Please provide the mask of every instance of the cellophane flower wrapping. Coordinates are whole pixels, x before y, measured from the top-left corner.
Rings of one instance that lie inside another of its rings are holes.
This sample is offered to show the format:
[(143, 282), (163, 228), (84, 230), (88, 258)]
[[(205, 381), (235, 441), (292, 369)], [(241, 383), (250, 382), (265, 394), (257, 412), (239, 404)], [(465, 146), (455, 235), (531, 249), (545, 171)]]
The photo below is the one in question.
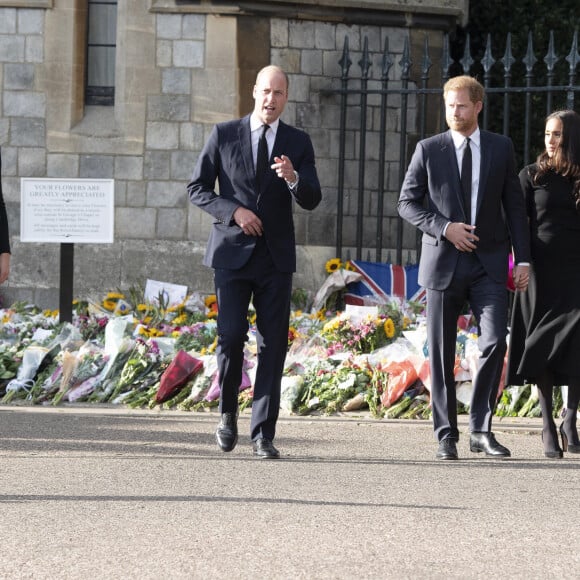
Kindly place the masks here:
[(203, 362), (187, 353), (186, 351), (180, 350), (163, 373), (161, 377), (159, 389), (155, 397), (156, 403), (162, 403), (172, 397), (191, 377), (199, 372), (203, 367)]

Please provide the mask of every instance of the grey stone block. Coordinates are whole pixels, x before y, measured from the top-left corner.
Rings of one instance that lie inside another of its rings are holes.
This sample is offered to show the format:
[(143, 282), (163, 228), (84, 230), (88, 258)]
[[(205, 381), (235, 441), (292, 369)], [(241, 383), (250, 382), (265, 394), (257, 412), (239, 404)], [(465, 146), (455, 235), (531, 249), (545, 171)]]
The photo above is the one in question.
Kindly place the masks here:
[(182, 16), (177, 14), (158, 14), (156, 18), (156, 27), (157, 37), (163, 39), (177, 39), (181, 38), (182, 32)]
[(39, 35), (43, 33), (44, 29), (44, 18), (45, 10), (22, 9), (18, 11), (18, 33), (26, 35)]
[(174, 180), (190, 180), (198, 155), (197, 153), (190, 151), (184, 151), (180, 150), (171, 154), (171, 178)]
[(23, 62), (25, 58), (25, 38), (20, 36), (0, 35), (0, 62)]
[(24, 91), (5, 91), (3, 98), (3, 107), (4, 115), (8, 117), (32, 117), (43, 118), (46, 114), (46, 96), (42, 93), (36, 93)]
[(156, 235), (156, 217), (157, 211), (152, 208), (139, 208), (117, 207), (115, 211), (115, 239), (131, 238), (142, 239), (154, 239)]
[(126, 205), (130, 207), (144, 207), (146, 203), (146, 182), (142, 181), (131, 181), (127, 183), (126, 201)]
[(26, 62), (36, 63), (40, 63), (44, 61), (44, 36), (29, 36), (26, 38), (25, 53), (25, 58)]
[(166, 151), (146, 151), (144, 158), (144, 175), (145, 179), (151, 179), (162, 180), (170, 178), (170, 153)]
[(180, 149), (187, 149), (197, 151), (201, 151), (204, 144), (204, 125), (197, 123), (183, 123), (180, 127)]
[(75, 154), (51, 154), (49, 153), (47, 157), (47, 176), (53, 178), (72, 178), (70, 179), (78, 178), (79, 172), (79, 156)]
[(184, 208), (181, 209), (158, 209), (157, 228), (157, 238), (162, 240), (165, 239), (183, 240), (186, 231), (187, 213)]
[(16, 32), (17, 13), (16, 9), (12, 8), (0, 8), (0, 34), (15, 34)]
[(114, 175), (115, 179), (139, 180), (143, 178), (143, 156), (116, 156), (114, 164)]
[(98, 155), (82, 155), (80, 158), (80, 178), (111, 179), (114, 177), (114, 156)]
[(9, 63), (4, 66), (4, 88), (7, 90), (26, 90), (30, 91), (33, 89), (34, 81), (34, 66), (30, 64), (13, 64)]
[(313, 21), (293, 21), (289, 27), (289, 42), (290, 46), (300, 48), (314, 48), (315, 36), (315, 27)]
[(170, 67), (172, 64), (173, 44), (172, 41), (162, 40), (158, 40), (156, 48), (156, 62), (158, 67)]
[(183, 16), (182, 29), (182, 38), (190, 40), (203, 40), (205, 37), (205, 29), (206, 19), (204, 15), (192, 14), (187, 14)]
[(173, 65), (177, 67), (202, 68), (204, 65), (204, 57), (205, 47), (203, 42), (197, 41), (175, 41), (173, 44)]
[(289, 24), (288, 20), (284, 19), (280, 19), (272, 18), (270, 22), (270, 40), (272, 47), (280, 48), (284, 48), (288, 46), (289, 33), (288, 30)]
[(148, 98), (148, 103), (147, 116), (149, 121), (188, 121), (190, 118), (190, 106), (191, 100), (188, 96), (174, 95), (155, 95)]
[(20, 177), (42, 177), (46, 176), (46, 150), (43, 148), (20, 148), (18, 151), (18, 172)]
[(149, 181), (147, 185), (147, 207), (167, 207), (171, 208), (180, 207), (186, 207), (188, 201), (187, 197), (186, 184), (181, 181)]
[(150, 149), (163, 149), (161, 150), (177, 149), (179, 145), (179, 127), (177, 124), (168, 122), (148, 122), (146, 126), (146, 146)]
[(179, 68), (181, 69), (170, 68), (162, 70), (162, 92), (166, 94), (191, 94), (191, 73), (189, 69)]
[(0, 147), (5, 146), (9, 141), (10, 121), (7, 119), (0, 118)]
[(46, 145), (46, 129), (44, 119), (36, 118), (14, 118), (11, 122), (10, 143), (14, 146), (22, 146), (27, 147), (31, 146), (42, 147)]

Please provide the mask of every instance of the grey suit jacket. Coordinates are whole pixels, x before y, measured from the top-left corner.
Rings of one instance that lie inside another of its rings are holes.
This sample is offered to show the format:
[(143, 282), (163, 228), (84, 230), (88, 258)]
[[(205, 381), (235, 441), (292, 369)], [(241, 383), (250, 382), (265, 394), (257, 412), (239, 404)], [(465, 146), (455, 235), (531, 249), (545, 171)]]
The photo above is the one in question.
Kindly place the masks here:
[[(402, 187), (398, 204), (399, 215), (423, 231), (422, 252), (419, 269), (419, 282), (422, 286), (437, 290), (444, 290), (451, 282), (460, 252), (442, 235), (447, 222), (468, 222), (464, 210), (458, 166), (451, 133), (447, 131), (419, 142), (409, 165)], [(507, 282), (509, 250), (512, 244), (516, 263), (530, 261), (529, 239), (523, 193), (515, 169), (513, 145), (510, 139), (504, 136), (481, 130), (481, 162), (475, 226), (475, 233), (480, 238), (476, 252), (488, 275), (497, 282)]]
[[(264, 238), (276, 267), (282, 272), (294, 272), (296, 268), (295, 234), (292, 212), (294, 199), (304, 209), (313, 210), (321, 201), (321, 190), (315, 166), (314, 150), (309, 135), (280, 121), (272, 151), (271, 162), (275, 156), (288, 155), (299, 176), (299, 185), (292, 195), (285, 181), (270, 170), (262, 183), (261, 192), (257, 191), (251, 143), (250, 114), (242, 119), (221, 123), (215, 126), (201, 153), (187, 188), (191, 202), (212, 215), (215, 219), (211, 230), (203, 264), (214, 268), (237, 269), (243, 266), (251, 256), (257, 241), (256, 237), (246, 235), (233, 220), (233, 214), (240, 205), (251, 210), (262, 219)], [(216, 179), (219, 186), (219, 193), (215, 190)]]

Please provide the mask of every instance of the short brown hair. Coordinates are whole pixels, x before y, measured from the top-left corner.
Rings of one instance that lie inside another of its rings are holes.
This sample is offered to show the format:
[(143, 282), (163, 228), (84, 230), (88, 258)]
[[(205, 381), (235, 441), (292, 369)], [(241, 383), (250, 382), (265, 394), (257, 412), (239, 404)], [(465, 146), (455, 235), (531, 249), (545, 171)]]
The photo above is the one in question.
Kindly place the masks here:
[(484, 87), (474, 78), (467, 75), (460, 75), (462, 76), (457, 76), (450, 79), (446, 82), (443, 88), (443, 95), (445, 99), (449, 91), (454, 91), (466, 89), (468, 90), (470, 100), (474, 103), (479, 101), (483, 102), (485, 94)]

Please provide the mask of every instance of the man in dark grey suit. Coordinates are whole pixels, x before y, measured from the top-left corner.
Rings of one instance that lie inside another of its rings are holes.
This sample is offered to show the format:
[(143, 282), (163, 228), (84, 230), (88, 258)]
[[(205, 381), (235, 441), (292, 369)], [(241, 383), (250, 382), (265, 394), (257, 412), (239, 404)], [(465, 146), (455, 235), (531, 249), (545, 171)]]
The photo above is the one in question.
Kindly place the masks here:
[(431, 380), (431, 401), (435, 436), (439, 443), (436, 458), (458, 459), (456, 443), (459, 438), (454, 371), (458, 317), (467, 302), (478, 322), (478, 346), (481, 353), (470, 408), (470, 450), (498, 457), (510, 457), (510, 451), (498, 443), (490, 429), (506, 350), (508, 304), (506, 287), (508, 272), (508, 256), (512, 245), (515, 259), (514, 280), (517, 289), (524, 289), (527, 284), (530, 253), (524, 199), (515, 169), (513, 145), (509, 138), (479, 129), (477, 119), (483, 105), (484, 87), (469, 75), (451, 78), (444, 86), (446, 119), (450, 130), (419, 142), (408, 168), (398, 202), (398, 214), (422, 231), (422, 251), (419, 269), (419, 283), (427, 289), (427, 327)]
[[(258, 73), (253, 91), (255, 104), (253, 113), (242, 118), (216, 125), (200, 155), (188, 187), (190, 201), (214, 217), (204, 260), (205, 265), (213, 268), (218, 308), (218, 338), (217, 355), (220, 391), (219, 409), (221, 417), (216, 433), (217, 444), (225, 452), (233, 450), (238, 440), (238, 396), (248, 329), (248, 307), (252, 301), (256, 314), (258, 362), (253, 394), (251, 433), (254, 456), (275, 460), (280, 454), (273, 444), (279, 410), (281, 380), (287, 351), (292, 277), (296, 267), (295, 237), (292, 211), (294, 201), (304, 209), (313, 210), (321, 200), (321, 190), (316, 171), (313, 146), (308, 134), (279, 120), (288, 99), (288, 77), (279, 67), (267, 66)], [(219, 185), (219, 193), (215, 191), (216, 179)]]

